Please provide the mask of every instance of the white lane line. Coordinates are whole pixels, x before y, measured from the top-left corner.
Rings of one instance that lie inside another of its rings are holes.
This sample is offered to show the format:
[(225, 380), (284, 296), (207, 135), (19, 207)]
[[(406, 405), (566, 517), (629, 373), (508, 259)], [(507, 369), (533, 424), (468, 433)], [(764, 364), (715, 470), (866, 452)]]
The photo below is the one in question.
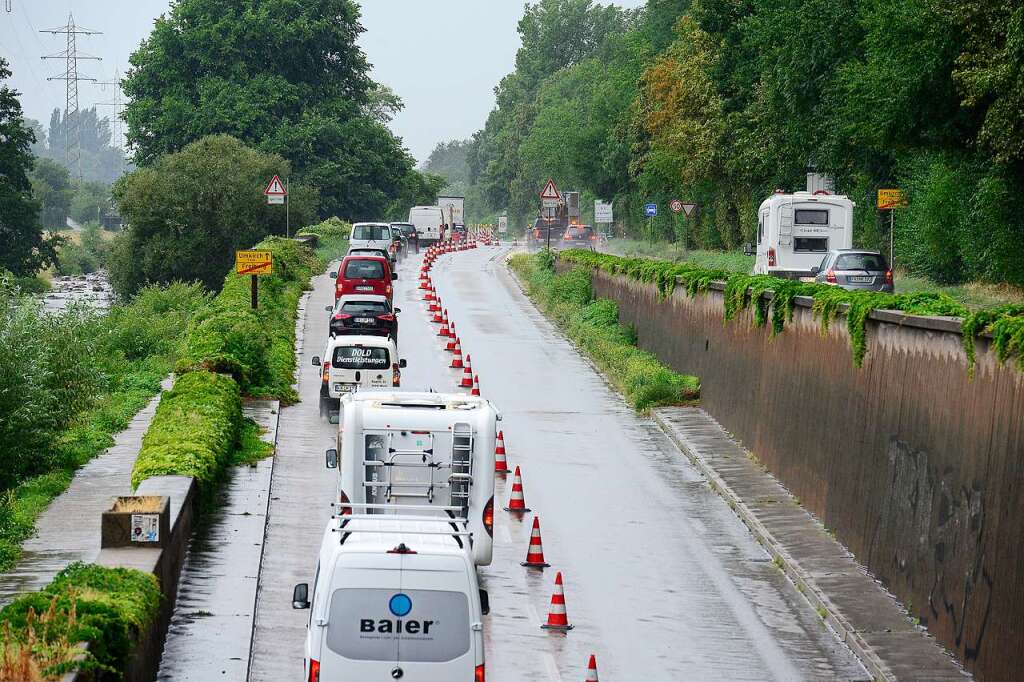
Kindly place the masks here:
[(544, 659), (545, 668), (550, 682), (562, 682), (562, 678), (559, 672), (553, 655), (549, 652), (545, 652)]

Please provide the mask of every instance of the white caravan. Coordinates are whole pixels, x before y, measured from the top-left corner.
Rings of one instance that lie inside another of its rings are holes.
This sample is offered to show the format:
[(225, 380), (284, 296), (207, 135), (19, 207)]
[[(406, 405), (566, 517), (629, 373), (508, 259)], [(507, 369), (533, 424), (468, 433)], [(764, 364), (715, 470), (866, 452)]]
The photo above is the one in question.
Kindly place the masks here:
[(767, 274), (787, 278), (813, 277), (811, 269), (820, 264), (825, 254), (830, 250), (852, 248), (854, 203), (848, 197), (819, 190), (818, 192), (776, 193), (764, 201), (759, 208), (755, 266), (753, 274)]
[(418, 206), (410, 208), (408, 222), (414, 225), (421, 245), (442, 240), (444, 236), (444, 230), (445, 218), (441, 208), (437, 206)]
[(451, 522), (415, 516), (357, 514), (331, 518), (323, 537), (312, 592), (305, 583), (294, 586), (293, 608), (310, 610), (305, 647), (304, 681), (341, 682), (405, 679), (420, 682), (479, 682), (484, 679), (483, 616), (489, 609), (487, 593), (479, 588), (474, 565), (462, 546), (469, 538), (465, 531), (453, 530)]
[(339, 469), (337, 498), (339, 503), (381, 505), (424, 505), (443, 508), (455, 508), (471, 534), (469, 550), (476, 565), (489, 565), (492, 559), (496, 430), (500, 415), (491, 403), (484, 398), (457, 394), (376, 391), (346, 395), (340, 402), (337, 450), (327, 450), (327, 467)]

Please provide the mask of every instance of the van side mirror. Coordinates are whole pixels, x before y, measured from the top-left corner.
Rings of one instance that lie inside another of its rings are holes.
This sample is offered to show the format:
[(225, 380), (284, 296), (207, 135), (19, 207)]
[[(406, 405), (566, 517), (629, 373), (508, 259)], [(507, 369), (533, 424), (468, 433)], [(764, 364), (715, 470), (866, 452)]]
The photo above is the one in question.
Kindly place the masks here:
[(320, 356), (314, 356), (311, 362), (313, 366), (321, 366), (321, 361), (319, 357)]
[(489, 597), (488, 593), (485, 589), (481, 588), (479, 590), (479, 595), (481, 606), (481, 610), (483, 615), (488, 615), (490, 612)]
[(392, 273), (391, 275), (391, 279), (393, 280), (397, 280), (398, 278), (398, 273)]
[(745, 255), (750, 256), (755, 255), (756, 251), (754, 246), (750, 243), (745, 243), (743, 247), (743, 251)]
[(338, 451), (335, 449), (327, 449), (325, 454), (326, 458), (326, 468), (330, 469), (334, 469), (338, 468)]
[(407, 367), (407, 363), (406, 359), (400, 359), (399, 364), (399, 369), (403, 369)]
[(329, 277), (333, 279), (337, 279), (338, 275), (339, 274), (335, 271), (333, 271), (329, 273)]
[(301, 583), (296, 585), (293, 590), (293, 598), (292, 605), (293, 609), (310, 609), (310, 604), (308, 598), (308, 583)]
[(394, 308), (394, 312), (397, 314), (402, 312), (401, 308)]
[(334, 311), (334, 306), (328, 305), (326, 306), (325, 307), (325, 311), (331, 313)]

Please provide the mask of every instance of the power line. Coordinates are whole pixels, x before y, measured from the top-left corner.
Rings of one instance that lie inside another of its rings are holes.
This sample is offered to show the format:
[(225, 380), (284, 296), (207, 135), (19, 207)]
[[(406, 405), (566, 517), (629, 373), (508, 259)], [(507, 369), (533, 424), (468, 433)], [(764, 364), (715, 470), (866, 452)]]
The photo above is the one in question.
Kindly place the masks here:
[(67, 25), (41, 31), (55, 35), (63, 34), (67, 36), (67, 46), (65, 50), (51, 55), (45, 55), (41, 59), (65, 59), (66, 69), (63, 75), (46, 78), (49, 80), (63, 80), (66, 84), (66, 104), (64, 122), (65, 148), (65, 160), (68, 168), (77, 170), (78, 179), (82, 180), (81, 154), (81, 134), (79, 118), (79, 100), (78, 81), (96, 81), (96, 79), (78, 75), (77, 62), (81, 60), (99, 60), (101, 58), (78, 52), (76, 39), (78, 35), (97, 35), (102, 33), (75, 25), (73, 16), (70, 12)]

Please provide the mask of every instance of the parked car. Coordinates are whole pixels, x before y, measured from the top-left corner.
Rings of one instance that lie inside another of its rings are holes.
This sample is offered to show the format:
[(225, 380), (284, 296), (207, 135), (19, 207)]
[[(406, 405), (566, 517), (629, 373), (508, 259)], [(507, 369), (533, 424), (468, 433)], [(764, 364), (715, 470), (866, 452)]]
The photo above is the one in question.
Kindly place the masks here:
[(816, 283), (839, 286), (848, 290), (866, 290), (893, 293), (894, 289), (893, 274), (884, 256), (876, 251), (849, 249), (838, 249), (828, 252), (819, 265), (812, 268)]
[(386, 258), (378, 256), (350, 255), (344, 258), (338, 271), (330, 274), (336, 281), (335, 301), (347, 294), (373, 294), (386, 297), (390, 301), (393, 297), (393, 287), (392, 282), (397, 279), (397, 274), (392, 271), (390, 261)]
[(327, 306), (326, 310), (331, 313), (329, 325), (329, 335), (333, 337), (348, 334), (364, 334), (389, 336), (397, 342), (398, 336), (398, 318), (399, 308), (394, 308), (386, 296), (358, 294), (359, 295), (346, 295), (339, 298), (334, 306)]
[(587, 225), (570, 225), (565, 231), (561, 240), (561, 248), (574, 248), (591, 249), (596, 243), (596, 235), (591, 227)]

